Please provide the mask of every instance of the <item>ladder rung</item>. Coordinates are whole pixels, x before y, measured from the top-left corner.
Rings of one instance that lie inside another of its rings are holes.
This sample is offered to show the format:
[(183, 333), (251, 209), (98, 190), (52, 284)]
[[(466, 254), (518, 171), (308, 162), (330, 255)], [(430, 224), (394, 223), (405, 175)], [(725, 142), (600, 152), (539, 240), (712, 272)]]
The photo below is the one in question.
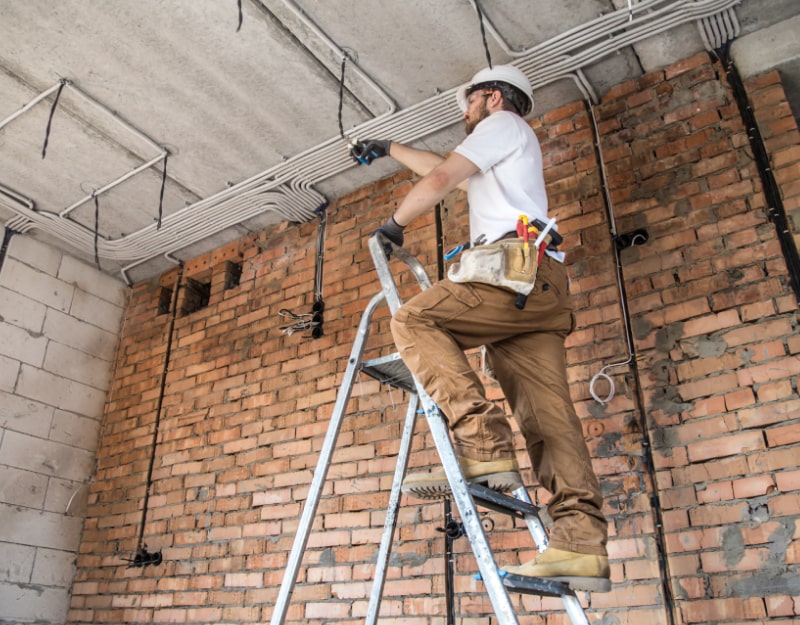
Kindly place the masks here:
[(523, 576), (509, 573), (502, 577), (503, 585), (512, 590), (525, 594), (556, 597), (575, 596), (574, 591), (566, 584), (547, 579)]
[(532, 517), (539, 518), (539, 512), (537, 507), (531, 504), (493, 490), (477, 483), (468, 483), (468, 490), (471, 493), (476, 504), (492, 510), (522, 519)]
[(411, 374), (402, 360), (399, 353), (396, 352), (387, 356), (364, 361), (361, 366), (361, 370), (366, 374), (374, 378), (383, 383), (412, 393), (416, 393), (416, 389), (413, 378)]

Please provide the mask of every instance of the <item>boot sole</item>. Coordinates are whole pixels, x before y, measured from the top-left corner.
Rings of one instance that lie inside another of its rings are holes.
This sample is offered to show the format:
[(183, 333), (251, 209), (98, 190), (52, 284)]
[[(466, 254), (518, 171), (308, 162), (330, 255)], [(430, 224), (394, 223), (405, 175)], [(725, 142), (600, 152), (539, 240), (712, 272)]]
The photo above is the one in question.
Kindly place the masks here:
[[(522, 481), (519, 473), (511, 471), (491, 474), (470, 479), (469, 482), (483, 485), (495, 491), (503, 493), (512, 491), (522, 486)], [(437, 499), (451, 495), (449, 483), (440, 481), (427, 483), (420, 480), (419, 482), (409, 485), (403, 484), (402, 492), (423, 499)]]

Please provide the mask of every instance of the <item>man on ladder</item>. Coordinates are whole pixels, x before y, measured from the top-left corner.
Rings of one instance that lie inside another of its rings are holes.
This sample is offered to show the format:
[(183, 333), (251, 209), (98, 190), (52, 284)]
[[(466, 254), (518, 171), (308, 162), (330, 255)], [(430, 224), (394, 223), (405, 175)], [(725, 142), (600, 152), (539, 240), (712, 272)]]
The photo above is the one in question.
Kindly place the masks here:
[[(402, 246), (404, 228), (457, 187), (468, 192), (471, 246), (446, 278), (407, 301), (392, 318), (391, 329), (402, 360), (445, 415), (453, 434), (455, 450), (465, 479), (501, 491), (513, 491), (522, 484), (515, 455), (512, 430), (503, 411), (489, 399), (463, 351), (485, 345), (492, 368), (520, 426), (537, 479), (552, 495), (547, 510), (553, 522), (548, 549), (526, 564), (503, 567), (512, 574), (565, 581), (575, 590), (601, 591), (608, 587), (607, 523), (601, 511), (602, 497), (567, 384), (564, 341), (574, 325), (562, 252), (547, 247), (547, 241), (561, 239), (554, 231), (546, 238), (547, 203), (540, 146), (534, 132), (523, 118), (533, 109), (532, 87), (523, 73), (511, 65), (499, 65), (481, 70), (456, 94), (464, 116), (467, 138), (446, 157), (387, 140), (367, 140), (356, 143), (350, 154), (363, 164), (388, 154), (422, 177), (379, 231), (396, 245)], [(403, 492), (425, 498), (443, 496), (450, 488), (444, 471), (409, 474), (403, 484)], [(539, 234), (542, 256), (530, 250), (529, 237)], [(529, 271), (531, 254), (538, 263)], [(510, 272), (508, 265), (522, 264)]]

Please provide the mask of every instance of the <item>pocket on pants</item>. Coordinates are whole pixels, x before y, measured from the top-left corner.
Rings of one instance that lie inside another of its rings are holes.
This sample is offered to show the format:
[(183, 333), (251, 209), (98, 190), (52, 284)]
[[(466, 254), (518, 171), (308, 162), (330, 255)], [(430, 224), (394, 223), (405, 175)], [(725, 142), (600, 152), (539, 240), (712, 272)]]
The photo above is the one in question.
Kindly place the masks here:
[(417, 314), (437, 321), (446, 322), (457, 318), (480, 305), (484, 301), (472, 285), (467, 283), (461, 284), (454, 283), (447, 280), (443, 280), (414, 297), (403, 305), (397, 314), (413, 315)]

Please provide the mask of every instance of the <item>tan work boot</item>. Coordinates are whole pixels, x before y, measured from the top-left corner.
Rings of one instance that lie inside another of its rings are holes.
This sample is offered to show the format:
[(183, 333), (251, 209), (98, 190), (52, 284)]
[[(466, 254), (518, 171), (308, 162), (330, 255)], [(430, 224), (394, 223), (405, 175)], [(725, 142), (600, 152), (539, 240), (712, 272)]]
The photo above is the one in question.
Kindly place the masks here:
[(578, 590), (594, 592), (608, 592), (611, 588), (609, 563), (607, 556), (585, 554), (552, 548), (548, 548), (534, 559), (519, 566), (506, 566), (501, 569), (507, 573), (529, 577), (544, 578), (567, 584), (574, 590)]
[[(462, 457), (457, 457), (465, 480), (481, 484), (499, 492), (508, 492), (523, 486), (516, 458), (492, 461), (477, 461)], [(443, 468), (432, 472), (419, 472), (408, 475), (404, 481), (402, 487), (403, 493), (423, 499), (434, 499), (443, 497), (450, 493), (450, 487)]]

